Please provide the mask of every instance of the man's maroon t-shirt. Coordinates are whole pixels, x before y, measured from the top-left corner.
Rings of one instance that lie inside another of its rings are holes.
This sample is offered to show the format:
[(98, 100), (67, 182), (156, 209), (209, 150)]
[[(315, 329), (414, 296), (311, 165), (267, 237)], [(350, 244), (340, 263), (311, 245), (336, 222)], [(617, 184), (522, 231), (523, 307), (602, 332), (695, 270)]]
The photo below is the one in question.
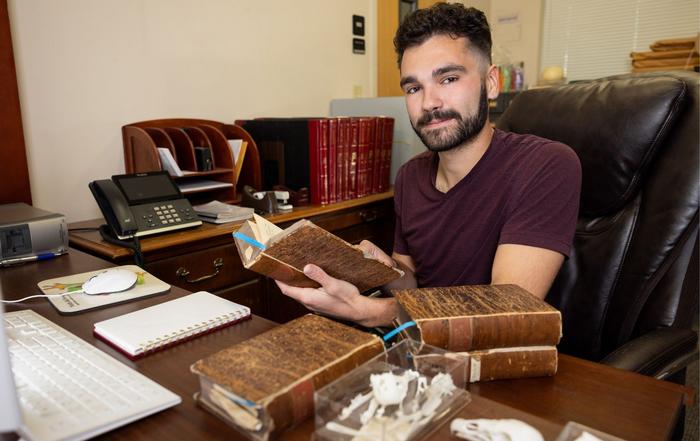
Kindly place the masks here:
[(394, 252), (410, 256), (415, 263), (418, 286), (448, 286), (490, 283), (492, 264), (498, 244), (518, 244), (550, 249), (568, 256), (572, 244), (578, 211), (581, 176), (580, 163), (575, 153), (567, 145), (530, 135), (522, 135), (495, 130), (490, 146), (468, 175), (445, 194), (435, 189), (438, 155), (431, 152), (422, 153), (403, 165), (397, 175), (395, 185), (395, 200), (396, 222)]

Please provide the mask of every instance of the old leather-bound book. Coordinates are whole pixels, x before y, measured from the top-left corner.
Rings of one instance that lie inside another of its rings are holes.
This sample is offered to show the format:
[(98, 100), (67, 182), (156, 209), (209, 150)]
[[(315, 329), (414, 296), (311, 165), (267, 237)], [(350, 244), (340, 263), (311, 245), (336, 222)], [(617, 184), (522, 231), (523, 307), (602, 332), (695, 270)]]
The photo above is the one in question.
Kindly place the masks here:
[(265, 441), (313, 415), (314, 391), (330, 382), (384, 351), (383, 343), (379, 337), (313, 314), (309, 314), (216, 353), (193, 364), (190, 369), (200, 378), (200, 392), (197, 398), (198, 402), (252, 439)]
[(393, 290), (400, 306), (399, 318), (401, 322), (416, 321), (416, 327), (406, 329), (410, 336), (426, 343), (452, 351), (458, 352), (499, 348), (508, 348), (526, 346), (554, 346), (559, 342), (561, 335), (561, 316), (560, 312), (542, 300), (516, 285), (471, 285), (463, 286)]
[(398, 322), (414, 321), (417, 326), (406, 328), (405, 333), (411, 338), (467, 356), (470, 382), (555, 375), (559, 359), (556, 346), (561, 336), (561, 312), (517, 285), (472, 285), (465, 286), (396, 290), (392, 291), (400, 304)]
[[(558, 363), (558, 354), (556, 346), (525, 346), (512, 348), (501, 348), (463, 352), (455, 352), (450, 356), (466, 358), (466, 381), (470, 383), (502, 379), (510, 379), (534, 377), (549, 376), (556, 374)], [(423, 361), (433, 364), (439, 363), (439, 359), (435, 360), (431, 359), (432, 355), (415, 356), (416, 361)]]
[(305, 287), (319, 287), (319, 284), (304, 275), (303, 269), (306, 264), (311, 263), (318, 265), (330, 276), (350, 282), (362, 292), (385, 284), (401, 276), (401, 271), (364, 255), (360, 249), (307, 220), (303, 219), (283, 230), (256, 214), (253, 221), (246, 221), (234, 235), (236, 245), (244, 267), (248, 269), (294, 286)]
[(487, 381), (501, 379), (509, 379), (548, 376), (556, 374), (558, 363), (558, 354), (556, 346), (525, 346), (521, 347), (489, 349), (485, 350), (459, 353), (468, 356), (468, 374), (469, 382)]

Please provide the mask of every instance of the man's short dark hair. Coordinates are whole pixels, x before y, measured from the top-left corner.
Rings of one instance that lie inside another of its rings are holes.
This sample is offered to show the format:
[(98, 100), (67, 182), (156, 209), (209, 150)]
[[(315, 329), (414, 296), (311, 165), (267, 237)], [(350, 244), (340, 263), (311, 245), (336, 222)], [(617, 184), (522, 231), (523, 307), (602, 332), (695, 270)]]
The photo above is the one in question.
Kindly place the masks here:
[(431, 37), (437, 35), (447, 35), (453, 38), (467, 37), (469, 44), (491, 64), (491, 53), (492, 43), (490, 29), (486, 18), (483, 12), (472, 7), (466, 8), (461, 4), (438, 3), (429, 8), (419, 9), (407, 16), (397, 30), (394, 40), (394, 45), (398, 58), (398, 64), (400, 65), (405, 50), (423, 43)]

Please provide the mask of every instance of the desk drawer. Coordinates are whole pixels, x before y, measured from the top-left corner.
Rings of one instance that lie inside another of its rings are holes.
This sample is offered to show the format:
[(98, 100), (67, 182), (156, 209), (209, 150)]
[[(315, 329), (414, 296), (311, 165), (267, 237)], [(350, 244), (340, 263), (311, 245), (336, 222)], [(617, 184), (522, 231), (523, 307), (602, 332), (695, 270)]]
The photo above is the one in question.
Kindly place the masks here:
[(188, 253), (183, 249), (183, 254), (147, 263), (146, 269), (154, 275), (171, 284), (193, 292), (202, 290), (212, 292), (225, 289), (255, 279), (258, 275), (243, 268), (235, 246), (232, 242), (230, 245), (224, 245)]
[(237, 303), (250, 307), (253, 314), (266, 317), (268, 316), (265, 299), (264, 286), (265, 281), (260, 278), (255, 279), (218, 291), (213, 292), (218, 296)]

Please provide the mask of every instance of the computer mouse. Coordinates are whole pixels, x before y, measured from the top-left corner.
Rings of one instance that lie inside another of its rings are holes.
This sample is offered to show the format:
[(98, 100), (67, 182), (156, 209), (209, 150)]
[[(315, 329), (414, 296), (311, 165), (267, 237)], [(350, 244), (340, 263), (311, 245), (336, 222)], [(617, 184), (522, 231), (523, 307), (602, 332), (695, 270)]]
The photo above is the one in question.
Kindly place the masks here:
[(127, 290), (134, 286), (137, 280), (137, 275), (132, 271), (119, 268), (112, 268), (99, 273), (92, 277), (81, 286), (84, 293), (90, 295), (115, 293)]

